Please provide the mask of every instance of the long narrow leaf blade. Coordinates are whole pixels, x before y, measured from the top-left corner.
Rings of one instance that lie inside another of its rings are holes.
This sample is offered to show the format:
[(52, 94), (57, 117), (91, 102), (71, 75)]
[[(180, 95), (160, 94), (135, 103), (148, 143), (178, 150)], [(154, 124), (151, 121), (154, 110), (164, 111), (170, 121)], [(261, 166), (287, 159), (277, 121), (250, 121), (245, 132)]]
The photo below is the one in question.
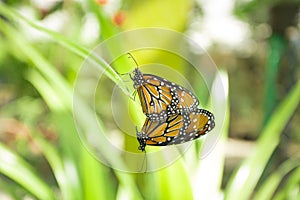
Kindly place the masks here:
[(8, 149), (1, 143), (0, 144), (0, 172), (16, 182), (17, 183), (24, 187), (24, 188), (30, 192), (39, 199), (43, 199), (47, 200), (54, 199), (54, 194), (50, 187), (42, 180), (38, 177), (41, 177), (35, 173), (32, 168), (27, 162), (17, 155)]
[(245, 160), (230, 181), (227, 190), (225, 194), (226, 199), (234, 200), (235, 199), (249, 199), (251, 194), (255, 187), (264, 170), (266, 165), (272, 154), (279, 142), (280, 136), (288, 121), (291, 117), (298, 105), (300, 101), (300, 79), (291, 91), (277, 109), (274, 114), (270, 119), (257, 142), (257, 146), (255, 150), (251, 156)]

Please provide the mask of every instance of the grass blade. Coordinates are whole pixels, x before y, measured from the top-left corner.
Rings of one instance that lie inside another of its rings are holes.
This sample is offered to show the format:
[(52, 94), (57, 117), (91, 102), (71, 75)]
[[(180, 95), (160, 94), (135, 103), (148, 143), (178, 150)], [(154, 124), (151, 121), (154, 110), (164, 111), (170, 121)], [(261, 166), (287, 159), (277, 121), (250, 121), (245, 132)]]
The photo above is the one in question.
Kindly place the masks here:
[[(299, 164), (294, 161), (290, 160), (288, 160), (281, 165), (278, 170), (269, 176), (268, 178), (259, 189), (255, 195), (253, 199), (254, 200), (268, 199), (272, 199), (272, 196), (275, 194), (276, 190), (283, 179), (284, 175), (285, 176)], [(281, 190), (284, 191), (286, 190)]]
[(37, 175), (34, 171), (32, 167), (24, 160), (20, 157), (8, 149), (1, 143), (0, 144), (0, 172), (10, 178), (14, 181), (22, 186), (31, 193), (39, 199), (44, 199), (46, 200), (55, 199), (55, 197), (54, 193), (51, 189), (44, 181), (40, 179), (40, 175)]
[(257, 146), (252, 155), (245, 160), (240, 167), (232, 177), (229, 182), (225, 195), (226, 199), (234, 200), (237, 199), (249, 199), (251, 194), (255, 187), (258, 181), (261, 176), (264, 169), (273, 152), (277, 146), (279, 142), (280, 136), (288, 121), (291, 117), (298, 105), (300, 101), (300, 79), (291, 91), (281, 103), (277, 108), (267, 125), (265, 127), (262, 133), (257, 142)]
[[(274, 200), (294, 199), (299, 199), (300, 193), (299, 189), (300, 177), (300, 167), (296, 167), (298, 168), (293, 172), (290, 174), (289, 178), (286, 182), (282, 189), (280, 191), (274, 198)], [(295, 188), (297, 193), (298, 194), (294, 194), (293, 191)], [(294, 196), (296, 195), (296, 197)]]

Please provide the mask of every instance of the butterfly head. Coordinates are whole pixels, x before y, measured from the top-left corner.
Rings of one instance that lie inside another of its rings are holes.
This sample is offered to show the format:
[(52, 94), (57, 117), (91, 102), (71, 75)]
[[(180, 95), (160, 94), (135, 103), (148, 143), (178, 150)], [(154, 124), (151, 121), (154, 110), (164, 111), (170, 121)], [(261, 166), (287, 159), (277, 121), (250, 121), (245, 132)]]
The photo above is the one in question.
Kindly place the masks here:
[(138, 132), (137, 128), (136, 126), (136, 131), (137, 139), (140, 145), (138, 148), (139, 150), (144, 151), (145, 151), (147, 137), (145, 133), (143, 132)]
[(141, 85), (142, 85), (144, 81), (142, 72), (137, 68), (135, 68), (135, 70), (130, 74), (130, 78), (132, 79), (134, 83), (134, 87), (136, 88)]

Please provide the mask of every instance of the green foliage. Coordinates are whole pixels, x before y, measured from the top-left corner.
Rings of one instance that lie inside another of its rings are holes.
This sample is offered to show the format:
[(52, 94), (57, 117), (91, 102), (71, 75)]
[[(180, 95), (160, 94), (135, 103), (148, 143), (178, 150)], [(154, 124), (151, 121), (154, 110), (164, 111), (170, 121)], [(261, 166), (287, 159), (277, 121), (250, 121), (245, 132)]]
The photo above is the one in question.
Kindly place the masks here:
[(51, 187), (50, 187), (43, 181), (41, 176), (37, 174), (30, 164), (16, 154), (12, 152), (2, 144), (0, 142), (0, 172), (8, 177), (25, 188), (26, 190), (38, 198), (43, 199), (53, 199), (54, 195), (51, 190)]
[[(52, 31), (40, 25), (4, 4), (0, 2), (0, 14), (5, 20), (0, 19), (0, 71), (17, 73), (12, 76), (19, 88), (26, 83), (28, 90), (12, 96), (18, 100), (9, 102), (0, 113), (2, 117), (16, 117), (26, 125), (29, 130), (28, 139), (23, 139), (27, 144), (32, 141), (39, 154), (27, 156), (21, 148), (26, 148), (26, 152), (31, 152), (29, 146), (19, 148), (10, 146), (9, 143), (1, 140), (0, 145), (0, 174), (6, 178), (0, 179), (0, 192), (16, 199), (24, 198), (24, 193), (17, 193), (13, 192), (16, 187), (21, 188), (29, 195), (37, 199), (186, 199), (203, 198), (210, 199), (222, 196), (226, 199), (296, 199), (300, 197), (299, 186), (300, 179), (299, 160), (289, 159), (281, 164), (267, 179), (262, 182), (260, 188), (255, 187), (261, 178), (266, 165), (279, 142), (282, 131), (300, 102), (300, 80), (294, 87), (269, 120), (257, 141), (257, 145), (249, 158), (245, 159), (242, 164), (231, 177), (228, 185), (221, 187), (225, 156), (225, 146), (228, 136), (230, 113), (228, 79), (226, 72), (222, 71), (213, 79), (211, 99), (207, 102), (212, 102), (216, 107), (212, 109), (215, 116), (217, 125), (214, 131), (219, 138), (217, 147), (204, 159), (199, 161), (199, 145), (194, 145), (179, 159), (175, 163), (156, 172), (133, 174), (118, 171), (101, 164), (85, 147), (78, 137), (72, 114), (73, 82), (78, 69), (72, 65), (89, 56), (94, 64), (100, 69), (106, 69), (105, 77), (119, 86), (129, 100), (131, 94), (127, 89), (126, 83), (116, 71), (125, 73), (132, 69), (130, 61), (121, 58), (114, 61), (114, 69), (97, 55), (89, 55), (90, 50), (84, 47), (71, 36)], [(140, 26), (154, 26), (159, 19), (159, 26), (180, 31), (185, 29), (191, 2), (179, 0), (160, 3), (162, 1), (133, 1), (131, 12), (127, 13), (128, 20), (123, 27), (129, 28)], [(119, 28), (113, 24), (111, 20), (95, 1), (89, 0), (81, 11), (95, 15), (101, 28), (100, 39), (106, 39), (119, 33)], [(149, 50), (146, 57), (139, 56), (139, 52), (136, 52), (140, 64), (150, 60), (155, 57), (185, 73), (185, 65), (176, 57)], [(34, 42), (28, 41), (21, 27), (25, 25), (39, 31), (48, 37), (51, 41)], [(112, 157), (106, 144), (100, 145), (101, 152), (112, 165), (116, 164), (126, 167), (126, 163), (118, 156)], [(89, 128), (89, 121), (95, 113), (80, 98), (81, 117), (86, 123), (85, 129)], [(130, 99), (130, 115), (141, 125), (140, 109), (138, 104)], [(51, 130), (57, 134), (58, 139), (50, 140), (46, 138), (44, 130), (39, 128), (41, 121)], [(218, 91), (215, 87), (220, 77), (225, 87), (226, 97), (220, 100)], [(125, 140), (125, 149), (132, 149), (137, 147), (137, 141)], [(108, 134), (105, 118), (100, 118), (99, 123), (99, 128)], [(123, 44), (116, 44), (107, 51), (112, 54), (120, 50)], [(41, 167), (30, 160), (46, 159), (47, 164)], [(1, 76), (1, 83), (12, 83), (10, 79)], [(56, 61), (57, 52), (63, 52)], [(220, 113), (221, 108), (225, 108), (226, 113)], [(79, 5), (77, 5), (68, 9), (78, 9)], [(202, 88), (197, 88), (197, 92), (203, 92)], [(8, 65), (14, 65), (11, 71)], [(208, 97), (200, 93), (203, 99)], [(168, 38), (167, 42), (175, 42)], [(70, 28), (76, 31), (76, 26)], [(197, 84), (203, 83), (197, 79)], [(174, 17), (178, 20), (170, 20)], [(51, 181), (51, 177), (56, 181)]]
[(249, 158), (245, 159), (240, 167), (230, 181), (229, 185), (226, 192), (226, 199), (249, 199), (251, 194), (253, 191), (266, 166), (267, 163), (279, 142), (281, 134), (287, 123), (290, 118), (299, 104), (300, 100), (300, 82), (299, 80), (290, 93), (285, 99), (277, 108), (274, 114), (268, 123), (265, 127), (257, 141), (257, 145), (254, 152)]
[(265, 115), (264, 124), (268, 121), (276, 105), (279, 98), (279, 95), (277, 91), (277, 83), (276, 85), (280, 63), (280, 59), (282, 55), (285, 50), (287, 44), (283, 36), (277, 35), (273, 35), (270, 39), (269, 55), (269, 59), (267, 64), (266, 81), (265, 95), (264, 110)]

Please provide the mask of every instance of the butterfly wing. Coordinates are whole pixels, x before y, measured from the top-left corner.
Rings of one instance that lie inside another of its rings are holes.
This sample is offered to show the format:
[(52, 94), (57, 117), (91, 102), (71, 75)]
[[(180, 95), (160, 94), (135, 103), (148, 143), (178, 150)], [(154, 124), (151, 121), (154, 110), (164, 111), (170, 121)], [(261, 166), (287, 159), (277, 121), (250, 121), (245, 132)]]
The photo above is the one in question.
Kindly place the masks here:
[(185, 88), (181, 87), (183, 86), (176, 85), (176, 90), (175, 88), (176, 94), (176, 95), (179, 101), (178, 106), (177, 105), (178, 110), (182, 111), (182, 110), (186, 111), (190, 111), (196, 108), (199, 104), (199, 102), (195, 95), (190, 91)]
[(137, 90), (143, 111), (146, 116), (152, 120), (160, 120), (165, 119), (169, 116), (184, 111), (189, 111), (197, 107), (199, 103), (197, 99), (194, 94), (185, 88), (160, 77), (150, 74), (143, 74), (137, 67), (134, 72), (134, 76), (131, 77), (134, 82), (134, 86)]
[(184, 115), (184, 119), (188, 126), (184, 129), (183, 134), (179, 135), (173, 139), (171, 143), (169, 144), (178, 144), (194, 140), (206, 134), (213, 129), (215, 125), (214, 116), (212, 113), (206, 110), (202, 109), (195, 109), (194, 111), (190, 112), (185, 112)]
[(141, 132), (137, 132), (137, 138), (140, 144), (139, 150), (144, 150), (146, 145), (159, 146), (165, 146), (169, 144), (176, 136), (182, 134), (183, 127), (185, 122), (183, 116), (179, 114), (174, 114), (176, 115), (169, 116), (166, 120), (162, 121), (151, 120), (150, 118), (147, 118), (144, 124)]
[(215, 126), (214, 117), (212, 113), (206, 110), (202, 109), (196, 109), (195, 111), (189, 112), (184, 112), (181, 114), (177, 114), (169, 116), (165, 121), (157, 121), (147, 118), (142, 129), (140, 133), (137, 132), (137, 138), (140, 144), (139, 149), (144, 151), (146, 145), (160, 146), (164, 146), (184, 143), (196, 139), (212, 130)]
[(146, 116), (151, 118), (152, 119), (158, 118), (162, 119), (167, 117), (166, 113), (168, 109), (169, 106), (173, 104), (172, 99), (172, 94), (170, 88), (163, 86), (159, 85), (162, 83), (154, 76), (144, 75), (143, 77), (145, 80), (144, 84), (138, 85), (136, 89), (137, 89), (139, 97), (142, 107), (143, 111), (146, 115)]

